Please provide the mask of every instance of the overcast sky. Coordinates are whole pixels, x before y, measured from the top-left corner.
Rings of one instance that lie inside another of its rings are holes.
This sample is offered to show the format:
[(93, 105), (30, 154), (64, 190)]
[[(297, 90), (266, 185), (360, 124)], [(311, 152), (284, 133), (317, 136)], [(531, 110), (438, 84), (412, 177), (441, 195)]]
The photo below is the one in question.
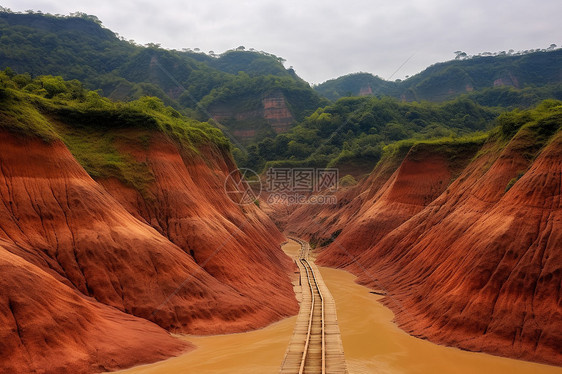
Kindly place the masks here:
[(465, 1), (443, 0), (302, 0), (298, 1), (246, 0), (157, 0), (76, 0), (72, 1), (50, 0), (7, 0), (0, 4), (15, 11), (36, 10), (56, 14), (66, 14), (76, 11), (96, 15), (106, 27), (123, 36), (142, 44), (150, 42), (159, 43), (166, 48), (198, 48), (206, 52), (212, 50), (217, 53), (240, 46), (266, 51), (287, 59), (286, 67), (292, 66), (300, 76), (311, 83), (317, 83), (349, 73), (361, 71), (373, 73), (385, 79), (395, 79), (415, 74), (433, 63), (453, 59), (453, 51), (461, 50), (470, 53), (546, 48), (552, 43), (562, 45), (562, 1), (558, 0), (479, 0)]

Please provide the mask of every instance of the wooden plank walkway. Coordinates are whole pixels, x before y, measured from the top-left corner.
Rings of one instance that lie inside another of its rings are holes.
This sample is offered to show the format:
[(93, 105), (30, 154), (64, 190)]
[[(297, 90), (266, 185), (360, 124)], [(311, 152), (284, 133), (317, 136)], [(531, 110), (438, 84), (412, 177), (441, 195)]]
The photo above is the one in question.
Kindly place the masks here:
[(335, 303), (314, 262), (308, 259), (310, 248), (308, 243), (299, 239), (291, 238), (291, 240), (297, 241), (301, 246), (300, 254), (295, 260), (299, 268), (301, 293), (302, 297), (300, 308), (292, 338), (289, 343), (281, 369), (281, 374), (301, 374), (305, 373), (332, 374), (348, 373), (346, 366), (337, 318)]

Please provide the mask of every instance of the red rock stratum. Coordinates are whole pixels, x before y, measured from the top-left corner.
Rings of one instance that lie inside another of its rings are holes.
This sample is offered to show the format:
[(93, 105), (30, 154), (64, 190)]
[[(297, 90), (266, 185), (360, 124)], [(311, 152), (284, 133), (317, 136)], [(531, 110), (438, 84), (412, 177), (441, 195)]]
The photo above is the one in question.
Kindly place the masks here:
[[(289, 217), (288, 222), (298, 222), (291, 218), (308, 215), (314, 217), (316, 224), (288, 224), (288, 230), (327, 246), (320, 252), (319, 263), (346, 268), (359, 276), (358, 282), (386, 292), (385, 303), (395, 312), (398, 324), (411, 334), (444, 344), (532, 361), (562, 365), (562, 208), (561, 204), (562, 162), (561, 106), (547, 102), (536, 112), (530, 111), (497, 129), (482, 146), (450, 143), (447, 149), (463, 152), (446, 152), (441, 144), (414, 145), (403, 158), (396, 168), (396, 158), (384, 158), (367, 179), (354, 188), (339, 193), (341, 205), (332, 207), (300, 207)], [(505, 133), (518, 121), (514, 136)], [(316, 230), (320, 223), (325, 228)]]
[[(163, 359), (187, 350), (189, 346), (172, 337), (169, 332), (208, 334), (245, 331), (262, 327), (297, 312), (298, 307), (289, 277), (295, 266), (279, 247), (284, 238), (267, 216), (253, 204), (243, 206), (230, 201), (225, 192), (225, 182), (235, 166), (227, 149), (204, 138), (199, 126), (175, 122), (175, 131), (194, 132), (199, 138), (197, 148), (174, 133), (156, 129), (154, 117), (130, 110), (127, 115), (148, 122), (137, 128), (123, 121), (113, 125), (90, 123), (92, 117), (72, 108), (57, 107), (45, 100), (40, 111), (18, 99), (24, 94), (13, 93), (15, 99), (5, 98), (0, 135), (0, 264), (2, 270), (0, 305), (0, 373), (39, 371), (49, 373), (67, 372), (88, 373), (116, 369)], [(25, 130), (13, 113), (26, 109)], [(114, 121), (111, 107), (101, 120)], [(94, 180), (83, 167), (99, 172)], [(119, 177), (102, 177), (108, 170)], [(126, 175), (142, 169), (137, 175)]]

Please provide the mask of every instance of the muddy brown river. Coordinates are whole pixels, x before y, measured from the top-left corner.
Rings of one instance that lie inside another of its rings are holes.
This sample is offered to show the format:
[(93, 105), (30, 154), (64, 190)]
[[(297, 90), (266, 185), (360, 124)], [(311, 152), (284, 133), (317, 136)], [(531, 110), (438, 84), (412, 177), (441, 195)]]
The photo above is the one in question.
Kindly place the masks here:
[[(370, 293), (370, 290), (353, 282), (356, 277), (344, 271), (327, 268), (320, 268), (322, 275), (336, 302), (339, 323), (349, 374), (377, 373), (414, 374), (450, 373), (455, 374), (496, 374), (500, 373), (517, 374), (562, 374), (562, 368), (499, 357), (486, 354), (463, 351), (455, 348), (440, 346), (424, 340), (412, 337), (401, 330), (393, 323), (393, 312), (377, 301), (381, 297)], [(177, 337), (191, 342), (196, 345), (197, 349), (183, 355), (153, 364), (141, 366), (119, 372), (119, 373), (156, 374), (195, 373), (199, 374), (216, 373), (257, 373), (278, 373), (297, 317), (292, 317), (260, 330), (246, 333), (203, 337), (189, 336)], [(292, 242), (283, 248), (291, 255), (298, 252), (299, 247)]]

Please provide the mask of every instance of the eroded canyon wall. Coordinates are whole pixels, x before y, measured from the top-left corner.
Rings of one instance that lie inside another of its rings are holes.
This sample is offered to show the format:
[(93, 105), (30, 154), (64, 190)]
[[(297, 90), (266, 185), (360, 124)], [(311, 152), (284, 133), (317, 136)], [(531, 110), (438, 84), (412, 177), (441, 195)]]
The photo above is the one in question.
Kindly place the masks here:
[[(170, 336), (168, 331), (203, 334), (245, 331), (261, 327), (297, 312), (298, 308), (289, 277), (294, 265), (278, 246), (285, 239), (265, 214), (253, 204), (243, 206), (229, 200), (225, 192), (225, 180), (235, 168), (228, 152), (211, 144), (190, 150), (161, 132), (151, 130), (149, 138), (116, 145), (121, 153), (142, 159), (153, 178), (142, 192), (118, 180), (93, 180), (61, 140), (47, 140), (7, 128), (0, 132), (0, 254), (2, 271), (0, 372), (29, 372), (38, 368), (47, 373), (62, 372), (64, 367), (85, 373), (116, 369), (162, 359), (189, 349), (188, 345)], [(63, 131), (68, 124), (57, 123), (53, 128)], [(85, 137), (80, 144), (87, 148), (90, 139)], [(58, 121), (46, 116), (46, 123)]]
[[(341, 205), (332, 207), (299, 207), (288, 220), (288, 231), (328, 244), (319, 251), (319, 262), (326, 265), (345, 268), (359, 276), (359, 282), (386, 293), (385, 303), (395, 312), (398, 324), (411, 334), (444, 344), (522, 359), (562, 365), (562, 293), (562, 207), (560, 203), (562, 180), (562, 107), (559, 102), (544, 102), (540, 108), (505, 119), (483, 145), (451, 144), (445, 148), (437, 144), (427, 144), (417, 150), (413, 147), (392, 166), (391, 157), (380, 162), (368, 178), (352, 189), (339, 192)], [(310, 224), (299, 225), (298, 218), (307, 216), (332, 225), (319, 234), (310, 229)]]

